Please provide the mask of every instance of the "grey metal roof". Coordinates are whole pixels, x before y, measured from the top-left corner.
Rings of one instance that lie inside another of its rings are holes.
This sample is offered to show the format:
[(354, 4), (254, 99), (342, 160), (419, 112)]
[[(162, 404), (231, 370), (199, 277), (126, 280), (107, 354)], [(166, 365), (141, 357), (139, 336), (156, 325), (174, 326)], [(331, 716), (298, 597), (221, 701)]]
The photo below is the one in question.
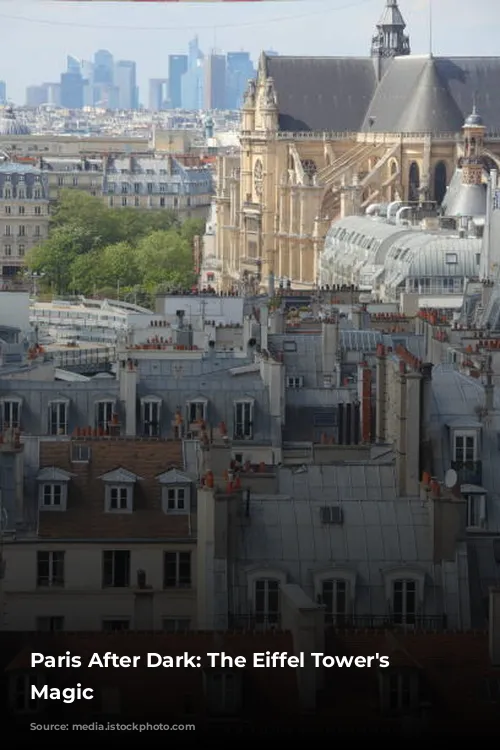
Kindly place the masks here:
[(387, 0), (387, 4), (377, 25), (378, 27), (389, 26), (397, 26), (405, 28), (406, 24), (399, 8), (397, 4), (397, 0)]
[(470, 113), (472, 104), (476, 100), (482, 116), (489, 132), (500, 132), (500, 101), (490, 95), (496, 89), (500, 75), (500, 57), (451, 58), (423, 57), (395, 57), (382, 80), (366, 113), (363, 130), (369, 132), (409, 132), (458, 133)]
[(486, 215), (487, 195), (487, 185), (470, 185), (462, 183), (462, 169), (457, 169), (451, 181), (443, 202), (442, 206), (445, 216), (454, 217), (478, 217)]
[[(432, 392), (431, 421), (429, 431), (431, 439), (434, 464), (434, 474), (441, 480), (451, 465), (451, 443), (449, 433), (449, 426), (457, 424), (457, 429), (479, 424), (476, 409), (484, 405), (484, 385), (477, 380), (463, 375), (449, 365), (434, 366), (432, 377)], [(497, 389), (495, 393), (495, 411), (481, 425), (480, 459), (482, 463), (482, 485), (488, 490), (487, 505), (488, 528), (492, 532), (500, 534), (500, 473), (498, 469), (498, 436), (500, 432), (500, 394)]]
[(371, 58), (269, 57), (265, 56), (267, 75), (273, 77), (279, 111), (279, 126), (281, 131), (323, 131), (356, 132), (360, 130), (365, 115), (376, 88), (377, 83), (374, 63)]
[(475, 98), (489, 132), (500, 132), (500, 100), (490, 94), (497, 89), (500, 73), (500, 57), (448, 58), (409, 56), (395, 57), (378, 85), (373, 58), (344, 58), (274, 57), (264, 56), (266, 74), (274, 79), (279, 111), (279, 126), (281, 131), (398, 132), (460, 133)]

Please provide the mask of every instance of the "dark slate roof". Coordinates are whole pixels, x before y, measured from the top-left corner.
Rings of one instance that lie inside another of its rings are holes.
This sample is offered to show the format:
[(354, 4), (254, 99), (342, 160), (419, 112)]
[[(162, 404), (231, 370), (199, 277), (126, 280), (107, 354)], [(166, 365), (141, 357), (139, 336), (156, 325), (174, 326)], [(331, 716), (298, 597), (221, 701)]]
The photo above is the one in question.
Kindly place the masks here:
[(405, 28), (406, 24), (398, 7), (396, 0), (389, 0), (377, 25), (378, 27), (389, 26), (395, 26)]
[(267, 75), (274, 79), (279, 111), (279, 126), (281, 131), (322, 131), (359, 132), (377, 84), (374, 62), (371, 58), (340, 58), (284, 57), (266, 57)]
[(437, 58), (410, 56), (396, 57), (389, 65), (380, 83), (377, 83), (376, 69), (373, 58), (341, 58), (273, 57), (264, 56), (267, 75), (274, 79), (279, 111), (279, 126), (281, 131), (299, 131), (451, 133), (460, 132), (475, 100), (489, 133), (500, 133), (500, 98), (495, 96), (500, 78), (500, 58)]
[(368, 109), (362, 131), (379, 132), (411, 132), (456, 133), (460, 132), (475, 100), (489, 132), (500, 132), (500, 101), (494, 94), (500, 79), (500, 58), (437, 58), (408, 56), (395, 58), (382, 80)]

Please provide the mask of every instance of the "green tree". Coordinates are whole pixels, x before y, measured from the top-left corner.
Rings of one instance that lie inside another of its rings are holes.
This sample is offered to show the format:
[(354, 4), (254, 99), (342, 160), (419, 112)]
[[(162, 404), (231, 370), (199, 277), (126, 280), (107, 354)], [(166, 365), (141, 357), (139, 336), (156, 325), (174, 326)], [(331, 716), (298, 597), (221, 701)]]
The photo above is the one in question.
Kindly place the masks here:
[(61, 227), (72, 226), (85, 227), (87, 231), (94, 239), (94, 246), (104, 246), (124, 239), (122, 227), (120, 220), (120, 212), (106, 207), (100, 198), (91, 196), (81, 190), (62, 190), (55, 209), (51, 217), (51, 227)]
[(143, 271), (143, 282), (144, 286), (155, 285), (168, 285), (172, 287), (188, 287), (193, 283), (194, 279), (192, 250), (187, 241), (175, 230), (168, 231), (156, 231), (141, 240), (137, 247), (137, 258), (139, 266)]
[(45, 282), (51, 285), (56, 292), (60, 294), (68, 290), (72, 281), (72, 275), (71, 268), (73, 263), (78, 256), (92, 251), (95, 246), (95, 239), (90, 231), (82, 226), (70, 225), (55, 228), (51, 232), (48, 239), (30, 251), (26, 260), (27, 265), (30, 271), (43, 274), (45, 278)]
[(99, 284), (102, 286), (116, 286), (118, 284), (123, 287), (131, 287), (143, 280), (142, 279), (144, 269), (139, 269), (137, 248), (126, 242), (120, 242), (115, 244), (106, 246), (100, 253), (99, 258)]
[(71, 290), (78, 294), (91, 295), (99, 285), (100, 281), (100, 271), (101, 255), (102, 251), (98, 250), (93, 251), (85, 254), (78, 255), (73, 261), (70, 268)]
[(188, 241), (190, 245), (192, 245), (194, 237), (198, 236), (202, 237), (205, 233), (206, 223), (204, 219), (194, 218), (187, 218), (182, 224), (180, 228), (180, 232), (182, 237)]

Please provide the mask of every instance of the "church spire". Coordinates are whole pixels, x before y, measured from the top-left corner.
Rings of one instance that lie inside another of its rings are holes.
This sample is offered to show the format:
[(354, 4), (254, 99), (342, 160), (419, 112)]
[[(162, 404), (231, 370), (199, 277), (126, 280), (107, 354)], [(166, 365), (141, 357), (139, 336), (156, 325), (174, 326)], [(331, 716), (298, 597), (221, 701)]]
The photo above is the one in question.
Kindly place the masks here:
[(377, 30), (372, 39), (371, 57), (388, 58), (410, 54), (410, 44), (409, 37), (405, 32), (406, 24), (399, 9), (397, 0), (386, 0), (386, 6), (382, 15), (377, 25)]

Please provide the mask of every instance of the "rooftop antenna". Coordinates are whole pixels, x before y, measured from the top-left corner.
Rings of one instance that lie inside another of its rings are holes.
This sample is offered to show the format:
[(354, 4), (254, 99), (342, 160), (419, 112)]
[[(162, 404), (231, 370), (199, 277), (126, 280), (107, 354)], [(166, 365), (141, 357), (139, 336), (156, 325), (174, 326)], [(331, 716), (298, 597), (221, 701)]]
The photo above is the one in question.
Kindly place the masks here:
[(433, 55), (433, 0), (429, 0), (429, 52), (431, 58)]

